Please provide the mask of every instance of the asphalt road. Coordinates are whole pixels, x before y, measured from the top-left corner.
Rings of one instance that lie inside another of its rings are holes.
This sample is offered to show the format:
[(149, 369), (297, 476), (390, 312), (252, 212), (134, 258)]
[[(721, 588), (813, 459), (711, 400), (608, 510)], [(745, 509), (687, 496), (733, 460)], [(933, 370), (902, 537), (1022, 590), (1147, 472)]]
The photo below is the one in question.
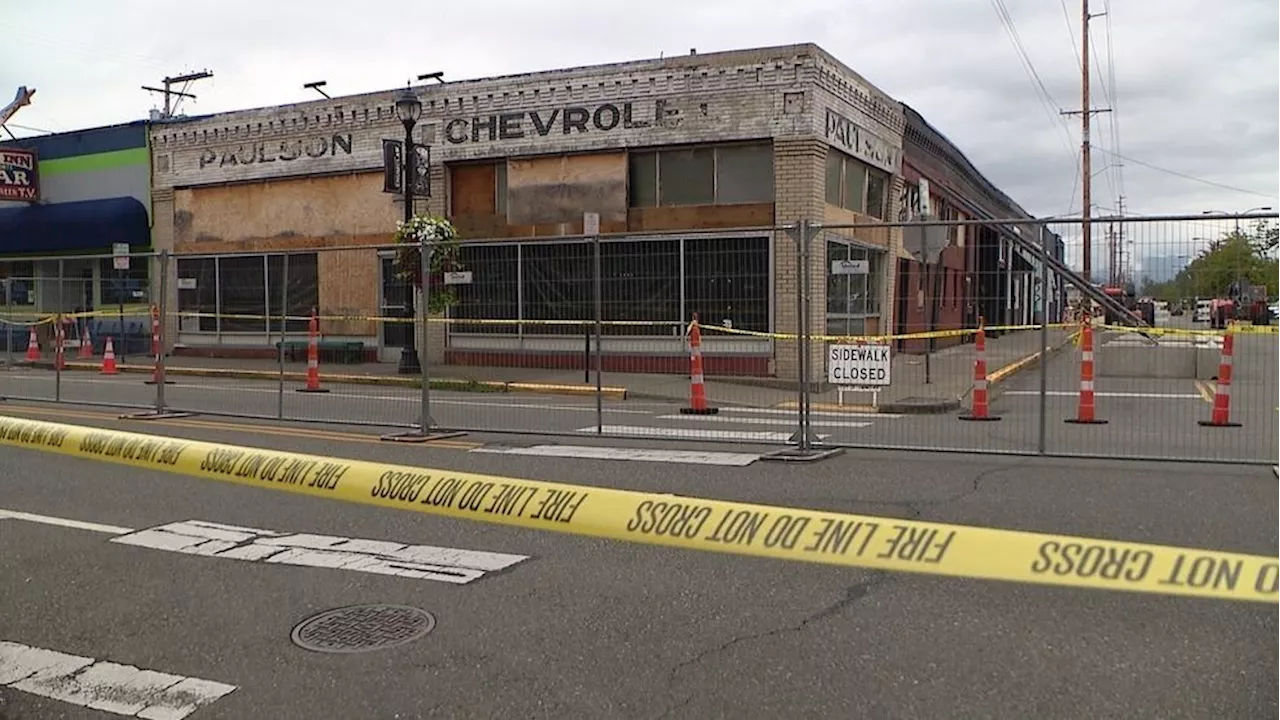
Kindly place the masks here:
[[(1277, 608), (1268, 606), (857, 571), (641, 546), (428, 517), (6, 448), (0, 451), (0, 509), (42, 515), (45, 522), (0, 518), (0, 641), (235, 686), (235, 690), (196, 711), (192, 718), (590, 717), (595, 718), (808, 717), (1159, 717), (1276, 718)], [(141, 425), (147, 430), (200, 439), (565, 482), (1266, 554), (1275, 554), (1277, 483), (1269, 468), (854, 451), (815, 465), (756, 463), (741, 467), (508, 456), (459, 442), (450, 447), (378, 443), (334, 429), (232, 426), (190, 419)], [(186, 521), (419, 545), (525, 558), (465, 584), (299, 564), (251, 562), (173, 552), (123, 542), (129, 532)], [(392, 603), (426, 609), (438, 620), (430, 635), (394, 648), (347, 656), (302, 650), (290, 641), (291, 628), (316, 612), (363, 603)], [(0, 661), (0, 718), (119, 718), (6, 687)], [(139, 430), (139, 424), (76, 408), (8, 405), (0, 413)], [(546, 438), (467, 436), (468, 443), (534, 444)], [(46, 524), (49, 517), (97, 524), (91, 529)], [(644, 447), (644, 441), (614, 441), (607, 445)]]
[[(992, 413), (1003, 418), (997, 422), (962, 422), (955, 413), (927, 415), (846, 412), (826, 408), (813, 410), (811, 431), (824, 443), (864, 447), (1031, 453), (1041, 450), (1040, 372), (1047, 373), (1043, 450), (1051, 453), (1175, 459), (1276, 462), (1280, 432), (1277, 341), (1274, 335), (1238, 335), (1231, 415), (1240, 428), (1204, 428), (1196, 422), (1210, 418), (1212, 386), (1200, 387), (1191, 379), (1137, 379), (1100, 377), (1095, 380), (1097, 416), (1109, 422), (1099, 425), (1075, 425), (1062, 422), (1077, 415), (1080, 354), (1070, 346), (1053, 356), (1044, 368), (1021, 371), (993, 394)], [(797, 411), (761, 403), (755, 406), (731, 406), (711, 400), (721, 411), (713, 416), (680, 414), (684, 401), (604, 400), (598, 417), (594, 397), (446, 391), (432, 391), (432, 418), (442, 427), (501, 432), (539, 432), (575, 436), (606, 436), (777, 444), (787, 442), (797, 430)], [(328, 384), (326, 394), (297, 393), (301, 383), (177, 376), (164, 389), (167, 407), (200, 413), (411, 427), (420, 416), (420, 391), (410, 388)], [(148, 408), (154, 401), (156, 388), (138, 375), (103, 376), (82, 372), (67, 372), (58, 380), (51, 371), (15, 369), (0, 372), (0, 395)], [(1116, 336), (1100, 332), (1099, 346)]]

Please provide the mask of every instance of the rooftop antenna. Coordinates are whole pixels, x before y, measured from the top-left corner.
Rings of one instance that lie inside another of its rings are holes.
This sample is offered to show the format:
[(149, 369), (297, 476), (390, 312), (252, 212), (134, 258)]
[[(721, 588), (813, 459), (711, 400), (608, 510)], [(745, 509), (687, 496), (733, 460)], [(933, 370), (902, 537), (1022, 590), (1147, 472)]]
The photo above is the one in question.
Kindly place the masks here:
[(424, 81), (433, 79), (444, 85), (443, 74), (442, 70), (417, 76), (418, 81)]

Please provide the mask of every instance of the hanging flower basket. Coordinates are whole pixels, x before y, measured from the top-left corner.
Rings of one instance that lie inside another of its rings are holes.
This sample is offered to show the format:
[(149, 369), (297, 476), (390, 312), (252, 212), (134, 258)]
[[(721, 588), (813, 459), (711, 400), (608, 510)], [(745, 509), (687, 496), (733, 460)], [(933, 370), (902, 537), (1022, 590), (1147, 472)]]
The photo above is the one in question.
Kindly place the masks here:
[(444, 285), (444, 273), (462, 270), (462, 265), (458, 262), (459, 250), (456, 230), (450, 221), (443, 217), (434, 215), (416, 215), (407, 223), (403, 221), (398, 222), (393, 237), (395, 243), (401, 246), (397, 248), (395, 263), (397, 277), (403, 280), (411, 281), (416, 288), (422, 288), (421, 243), (425, 239), (430, 250), (430, 260), (429, 264), (430, 284), (429, 311), (437, 314), (457, 303), (457, 296), (453, 286)]

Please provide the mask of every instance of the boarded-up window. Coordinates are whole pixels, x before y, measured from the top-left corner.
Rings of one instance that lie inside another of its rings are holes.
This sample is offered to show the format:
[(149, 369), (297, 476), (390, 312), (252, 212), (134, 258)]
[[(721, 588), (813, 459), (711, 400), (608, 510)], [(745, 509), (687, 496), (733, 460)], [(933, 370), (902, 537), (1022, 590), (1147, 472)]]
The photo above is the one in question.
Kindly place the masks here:
[(626, 220), (627, 159), (625, 153), (615, 152), (518, 159), (509, 160), (507, 185), (508, 221), (515, 225), (554, 223), (570, 223), (581, 221), (583, 212), (597, 212), (604, 221), (619, 222)]
[(451, 215), (493, 215), (498, 213), (496, 200), (497, 196), (497, 180), (495, 163), (455, 165), (450, 167), (451, 185)]

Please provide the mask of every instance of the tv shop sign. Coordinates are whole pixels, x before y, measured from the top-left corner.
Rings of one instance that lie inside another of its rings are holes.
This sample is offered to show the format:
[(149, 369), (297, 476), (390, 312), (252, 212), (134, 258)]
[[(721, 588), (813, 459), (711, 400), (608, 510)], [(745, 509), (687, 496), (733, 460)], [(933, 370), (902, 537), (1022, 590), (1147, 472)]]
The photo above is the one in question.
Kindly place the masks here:
[(839, 385), (872, 386), (889, 386), (891, 358), (889, 344), (868, 344), (832, 345), (828, 347), (828, 383)]
[(40, 197), (37, 177), (37, 159), (34, 152), (25, 150), (7, 149), (0, 149), (0, 200), (13, 200), (34, 202)]

